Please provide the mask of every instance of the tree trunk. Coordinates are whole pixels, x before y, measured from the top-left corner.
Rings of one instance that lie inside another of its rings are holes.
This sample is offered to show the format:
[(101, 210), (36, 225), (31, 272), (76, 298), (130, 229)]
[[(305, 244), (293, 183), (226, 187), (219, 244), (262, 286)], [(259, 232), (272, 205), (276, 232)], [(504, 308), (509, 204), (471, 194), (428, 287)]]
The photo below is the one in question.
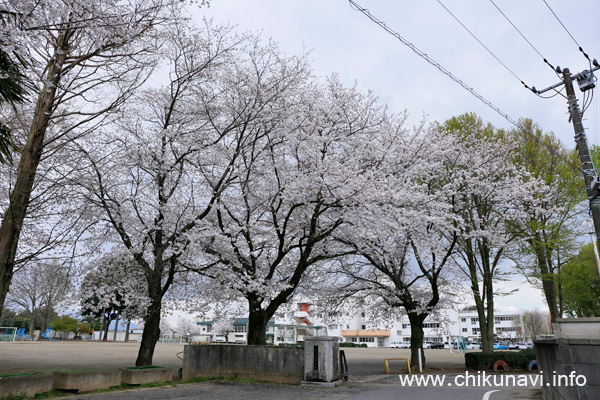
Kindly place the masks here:
[(57, 39), (57, 45), (54, 51), (54, 55), (47, 65), (46, 83), (39, 93), (27, 141), (21, 153), (15, 183), (9, 198), (9, 203), (4, 214), (0, 228), (0, 313), (2, 312), (13, 274), (18, 243), (24, 220), (26, 215), (38, 166), (43, 152), (45, 135), (53, 109), (56, 95), (56, 89), (59, 85), (63, 65), (68, 52), (69, 40), (73, 32), (66, 28)]
[[(551, 321), (555, 322), (556, 318), (560, 318), (559, 313), (556, 295), (556, 284), (554, 276), (547, 263), (545, 253), (543, 247), (539, 245), (534, 245), (535, 252), (542, 282), (542, 286), (551, 317)], [(535, 242), (539, 243), (541, 239), (540, 240), (539, 234), (536, 234)]]
[(128, 320), (126, 328), (125, 339), (124, 337), (124, 342), (128, 342), (129, 340), (129, 336), (130, 330), (131, 320)]
[(31, 314), (31, 318), (29, 326), (29, 331), (28, 333), (32, 340), (34, 340), (34, 330), (35, 316), (35, 312), (32, 312)]
[(119, 313), (117, 313), (117, 316), (115, 320), (115, 325), (113, 337), (113, 342), (116, 342), (117, 339), (118, 325), (120, 317)]
[(98, 340), (101, 341), (102, 341), (104, 331), (105, 321), (105, 309), (103, 309), (101, 316), (100, 325), (99, 336)]
[(410, 362), (412, 370), (418, 369), (419, 363), (419, 350), (421, 353), (421, 362), (422, 368), (425, 368), (425, 355), (423, 349), (423, 340), (424, 336), (423, 329), (423, 325), (424, 317), (413, 311), (408, 313), (408, 317), (410, 322), (411, 328), (411, 358)]
[(152, 301), (148, 309), (145, 321), (141, 344), (138, 352), (138, 356), (136, 360), (136, 366), (151, 366), (154, 352), (156, 344), (160, 337), (160, 329), (161, 299), (155, 297)]
[[(487, 339), (488, 348), (489, 352), (493, 352), (494, 334), (494, 309), (493, 286), (493, 282), (491, 273), (483, 284), (486, 285), (486, 295), (485, 331), (485, 335)], [(482, 339), (484, 335), (484, 331), (482, 330), (481, 333)], [(483, 325), (480, 329), (483, 329)]]
[(50, 307), (47, 303), (46, 305), (46, 309), (45, 309), (41, 327), (38, 336), (38, 340), (42, 340), (42, 335), (47, 326), (49, 318), (50, 308)]
[(109, 327), (111, 320), (110, 316), (106, 318), (105, 319), (105, 324), (103, 333), (103, 337), (102, 341), (107, 341), (108, 331), (109, 331)]
[(248, 296), (249, 308), (249, 320), (247, 336), (247, 345), (266, 345), (266, 332), (268, 321), (271, 316), (268, 315), (266, 311), (261, 308), (260, 300), (253, 296)]

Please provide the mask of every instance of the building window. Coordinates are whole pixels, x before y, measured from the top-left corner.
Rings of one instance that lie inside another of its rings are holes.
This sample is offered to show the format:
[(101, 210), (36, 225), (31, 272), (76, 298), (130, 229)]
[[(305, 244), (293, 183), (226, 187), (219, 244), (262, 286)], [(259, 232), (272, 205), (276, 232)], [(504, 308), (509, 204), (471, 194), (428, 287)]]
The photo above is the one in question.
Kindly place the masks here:
[(402, 329), (408, 329), (410, 328), (410, 324), (402, 324)]
[(234, 324), (234, 332), (247, 332), (247, 325), (245, 324)]
[(402, 334), (402, 331), (401, 330), (397, 330), (397, 331), (396, 335), (399, 336), (403, 335)]
[(468, 331), (468, 329), (466, 328), (462, 328), (462, 332), (465, 333), (469, 332)]
[(479, 321), (479, 319), (477, 318), (471, 318), (471, 325), (476, 325)]
[(472, 328), (472, 333), (475, 334), (479, 333), (480, 332), (480, 328)]
[(349, 337), (348, 340), (350, 342), (357, 342), (357, 337)]
[(461, 318), (460, 321), (462, 322), (466, 322), (466, 318)]
[(503, 321), (514, 321), (515, 319), (515, 317), (511, 316), (503, 316), (499, 317), (496, 317), (494, 318), (496, 323), (499, 323)]
[(423, 328), (439, 328), (440, 324), (438, 323), (423, 323)]
[(495, 331), (499, 332), (516, 332), (516, 327), (499, 327), (495, 329), (497, 330)]
[(366, 329), (366, 325), (363, 324), (361, 329), (365, 330)]
[(206, 331), (208, 332), (212, 332), (212, 325), (207, 325), (206, 327)]
[(409, 342), (411, 341), (411, 337), (403, 337), (403, 341)]
[(330, 326), (329, 324), (328, 329), (332, 330), (336, 330), (338, 329), (338, 325), (334, 324), (331, 325)]
[(375, 340), (375, 338), (373, 337), (360, 337), (360, 342), (362, 343), (369, 342), (373, 343)]

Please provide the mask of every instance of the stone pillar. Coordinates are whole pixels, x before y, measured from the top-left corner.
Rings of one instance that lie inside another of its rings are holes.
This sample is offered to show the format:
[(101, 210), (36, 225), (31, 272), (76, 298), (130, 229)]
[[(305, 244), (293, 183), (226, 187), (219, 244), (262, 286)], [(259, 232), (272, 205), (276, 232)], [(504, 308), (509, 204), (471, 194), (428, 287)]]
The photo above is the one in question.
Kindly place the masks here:
[(304, 346), (304, 380), (301, 385), (334, 386), (341, 383), (341, 376), (339, 354), (339, 337), (335, 336), (306, 336)]

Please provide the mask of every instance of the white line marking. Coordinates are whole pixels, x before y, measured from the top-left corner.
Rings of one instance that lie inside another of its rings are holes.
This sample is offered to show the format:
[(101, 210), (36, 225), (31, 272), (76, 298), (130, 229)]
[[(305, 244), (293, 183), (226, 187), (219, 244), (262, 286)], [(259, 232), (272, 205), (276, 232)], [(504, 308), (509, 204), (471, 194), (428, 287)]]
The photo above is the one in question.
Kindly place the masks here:
[(495, 392), (499, 392), (501, 390), (492, 390), (487, 392), (483, 395), (482, 400), (489, 400), (490, 395)]

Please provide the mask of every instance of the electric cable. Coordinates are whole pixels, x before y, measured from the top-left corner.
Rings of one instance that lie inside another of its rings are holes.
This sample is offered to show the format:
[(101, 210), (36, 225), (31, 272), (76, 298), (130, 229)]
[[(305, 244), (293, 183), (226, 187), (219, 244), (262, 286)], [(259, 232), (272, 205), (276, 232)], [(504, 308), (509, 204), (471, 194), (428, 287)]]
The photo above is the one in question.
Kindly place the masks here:
[(554, 97), (560, 93), (558, 92), (551, 96), (541, 96), (534, 87), (529, 86), (520, 78), (503, 62), (464, 24), (450, 9), (443, 4), (441, 0), (437, 0), (438, 3), (459, 23), (479, 44), (486, 50), (511, 74), (526, 88), (538, 96), (542, 98), (547, 99)]
[(516, 127), (519, 127), (516, 121), (478, 93), (472, 88), (467, 85), (461, 80), (426, 54), (420, 50), (413, 44), (404, 38), (398, 33), (393, 30), (380, 20), (371, 14), (368, 9), (363, 8), (357, 4), (354, 0), (349, 0), (350, 5), (356, 10), (362, 13), (397, 39), (430, 64), (435, 67), (477, 98), (495, 111)]
[(558, 72), (557, 72), (555, 67), (543, 56), (537, 49), (525, 36), (508, 17), (496, 4), (493, 0), (489, 0), (494, 6), (504, 17), (530, 46), (558, 76)]
[[(477, 93), (474, 89), (471, 88), (434, 60), (425, 53), (420, 50), (413, 44), (404, 38), (398, 33), (393, 30), (389, 27), (381, 20), (372, 15), (369, 10), (360, 6), (353, 0), (349, 0), (349, 3), (353, 9), (359, 11), (386, 31), (412, 50), (415, 53), (453, 80), (489, 107), (491, 108), (503, 117), (520, 131), (526, 134), (540, 145), (545, 145), (525, 129), (521, 124), (517, 122), (497, 107)], [(582, 166), (574, 165), (572, 161), (559, 154), (559, 158), (575, 169), (583, 173)]]
[(547, 0), (542, 0), (547, 7), (557, 20), (571, 38), (573, 41), (577, 46), (579, 50), (584, 56), (588, 61), (590, 64), (590, 69), (592, 68), (591, 65), (591, 60), (588, 54), (584, 51), (582, 47), (566, 27), (557, 15), (546, 1)]

